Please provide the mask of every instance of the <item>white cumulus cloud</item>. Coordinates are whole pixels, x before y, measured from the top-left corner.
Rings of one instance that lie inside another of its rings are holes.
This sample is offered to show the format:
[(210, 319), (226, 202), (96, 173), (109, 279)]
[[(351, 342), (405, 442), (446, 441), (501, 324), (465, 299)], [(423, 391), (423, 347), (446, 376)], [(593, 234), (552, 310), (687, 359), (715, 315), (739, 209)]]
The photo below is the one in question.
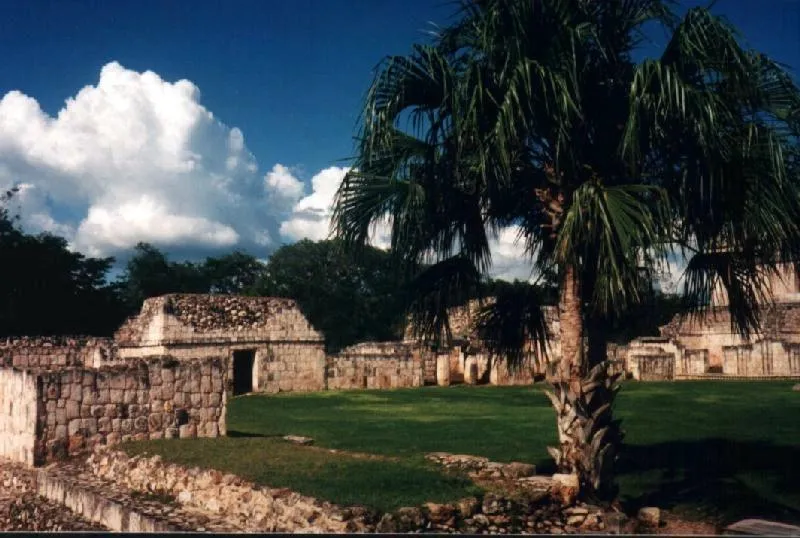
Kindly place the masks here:
[[(329, 237), (333, 201), (337, 190), (349, 168), (331, 167), (320, 172), (311, 179), (312, 192), (302, 198), (295, 204), (291, 216), (280, 224), (280, 234), (285, 240), (294, 241), (306, 238), (313, 240), (320, 240)], [(493, 262), (492, 276), (506, 280), (530, 280), (532, 263), (525, 252), (523, 243), (516, 240), (520, 229), (514, 225), (500, 231), (496, 238), (491, 239), (490, 244)], [(390, 221), (378, 222), (371, 232), (370, 243), (379, 248), (389, 248), (391, 235)]]
[(17, 198), (23, 227), (30, 232), (49, 231), (66, 237), (76, 249), (94, 255), (119, 254), (142, 240), (167, 249), (174, 247), (207, 250), (277, 246), (278, 222), (302, 194), (302, 182), (285, 181), (286, 169), (277, 164), (265, 178), (259, 177), (256, 159), (246, 147), (242, 131), (225, 125), (200, 103), (200, 90), (188, 80), (166, 81), (153, 72), (138, 73), (113, 62), (103, 66), (97, 84), (82, 88), (54, 117), (45, 113), (35, 99), (13, 90), (0, 99), (0, 188), (19, 183), (22, 187)]

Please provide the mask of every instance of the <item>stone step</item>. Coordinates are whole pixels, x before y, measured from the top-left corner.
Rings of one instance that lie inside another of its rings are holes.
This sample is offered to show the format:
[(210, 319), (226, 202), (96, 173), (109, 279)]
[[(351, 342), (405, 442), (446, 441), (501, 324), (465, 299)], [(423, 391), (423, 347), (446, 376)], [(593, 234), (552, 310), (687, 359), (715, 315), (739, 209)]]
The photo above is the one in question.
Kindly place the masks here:
[(759, 519), (744, 519), (725, 528), (724, 534), (733, 535), (764, 536), (800, 536), (800, 527), (787, 524)]
[(183, 531), (224, 533), (243, 532), (241, 528), (213, 514), (194, 510), (190, 511), (176, 502), (170, 503), (168, 499), (157, 499), (98, 478), (79, 462), (69, 462), (43, 468), (38, 471), (37, 482), (38, 494), (47, 499), (62, 504), (88, 520), (102, 525), (114, 531), (123, 532), (179, 532)]

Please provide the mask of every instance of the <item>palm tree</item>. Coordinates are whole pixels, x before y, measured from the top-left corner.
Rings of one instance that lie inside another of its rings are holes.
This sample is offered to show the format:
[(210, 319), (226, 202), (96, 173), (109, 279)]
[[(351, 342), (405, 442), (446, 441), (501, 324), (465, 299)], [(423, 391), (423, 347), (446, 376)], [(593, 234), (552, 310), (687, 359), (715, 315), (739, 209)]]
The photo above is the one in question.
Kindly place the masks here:
[[(341, 184), (335, 201), (333, 231), (354, 249), (367, 243), (372, 226), (389, 219), (392, 251), (407, 268), (426, 267), (418, 276), (412, 319), (420, 335), (434, 337), (447, 333), (446, 306), (478, 288), (491, 267), (490, 240), (499, 229), (514, 225), (530, 256), (532, 270), (558, 274), (561, 354), (550, 376), (560, 444), (551, 451), (560, 472), (577, 475), (582, 496), (614, 498), (613, 464), (623, 435), (611, 412), (619, 380), (606, 372), (604, 327), (642, 300), (661, 264), (670, 252), (688, 257), (684, 294), (696, 312), (717, 285), (725, 287), (735, 328), (746, 335), (758, 326), (758, 305), (769, 298), (765, 278), (781, 263), (799, 259), (797, 144), (800, 127), (800, 91), (781, 65), (741, 45), (734, 27), (702, 7), (690, 10), (679, 20), (665, 0), (474, 0), (464, 2), (457, 22), (437, 32), (431, 44), (415, 46), (411, 54), (388, 58), (380, 67), (365, 102), (354, 167)], [(493, 352), (518, 362), (525, 338), (543, 342), (547, 335), (536, 293), (528, 293), (528, 309), (515, 316), (496, 316), (507, 300), (498, 300), (485, 311), (483, 328)], [(669, 37), (660, 57), (633, 61), (645, 25), (660, 24)]]

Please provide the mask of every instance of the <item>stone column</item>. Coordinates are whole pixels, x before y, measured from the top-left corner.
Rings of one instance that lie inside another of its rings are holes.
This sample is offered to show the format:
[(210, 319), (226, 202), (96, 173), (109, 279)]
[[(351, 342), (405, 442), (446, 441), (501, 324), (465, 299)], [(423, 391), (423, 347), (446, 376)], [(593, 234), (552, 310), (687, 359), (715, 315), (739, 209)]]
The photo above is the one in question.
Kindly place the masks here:
[(468, 356), (465, 360), (465, 366), (464, 379), (466, 384), (473, 385), (477, 384), (478, 378), (478, 369), (477, 358), (474, 356)]
[(436, 358), (437, 372), (437, 385), (442, 386), (450, 386), (450, 358), (449, 354), (438, 354)]

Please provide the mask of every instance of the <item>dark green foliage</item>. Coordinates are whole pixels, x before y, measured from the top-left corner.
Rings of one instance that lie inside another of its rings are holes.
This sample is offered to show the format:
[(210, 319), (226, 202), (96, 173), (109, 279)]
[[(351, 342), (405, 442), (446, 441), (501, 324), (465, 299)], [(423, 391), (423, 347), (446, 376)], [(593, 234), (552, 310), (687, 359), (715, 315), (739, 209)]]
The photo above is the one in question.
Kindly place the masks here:
[(124, 318), (125, 312), (119, 300), (118, 287), (105, 281), (114, 258), (89, 258), (68, 249), (66, 240), (49, 234), (29, 235), (19, 230), (3, 210), (0, 214), (0, 275), (0, 336), (15, 335), (48, 335), (77, 334), (110, 335)]
[(398, 270), (388, 253), (368, 246), (355, 256), (346, 253), (339, 242), (303, 240), (297, 243), (281, 247), (270, 258), (264, 273), (254, 287), (254, 294), (294, 298), (313, 326), (325, 334), (328, 350), (334, 351), (357, 342), (372, 340), (381, 341), (398, 339), (402, 334), (404, 319), (403, 273)]
[(165, 254), (155, 247), (146, 243), (140, 243), (135, 247), (134, 254), (128, 262), (120, 284), (124, 290), (125, 299), (128, 309), (132, 313), (137, 312), (145, 298), (170, 293), (206, 293), (255, 294), (255, 283), (265, 271), (265, 266), (254, 257), (238, 251), (218, 257), (209, 257), (203, 262), (173, 262), (168, 260)]

